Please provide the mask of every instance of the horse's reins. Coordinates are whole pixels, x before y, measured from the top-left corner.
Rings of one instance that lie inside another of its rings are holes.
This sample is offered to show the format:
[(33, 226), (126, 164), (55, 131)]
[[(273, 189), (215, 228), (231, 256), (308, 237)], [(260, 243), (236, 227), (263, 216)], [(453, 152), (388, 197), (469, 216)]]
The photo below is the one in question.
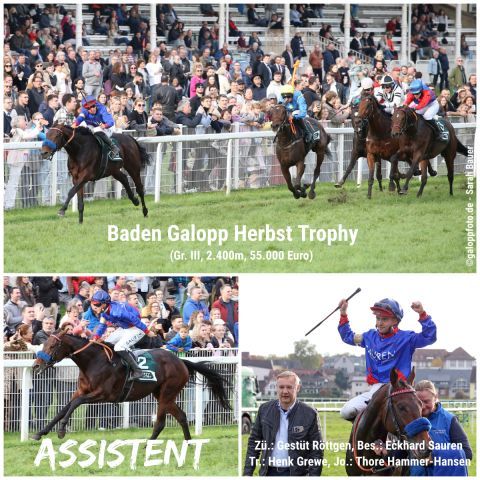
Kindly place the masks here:
[(402, 109), (402, 110), (405, 114), (405, 116), (403, 124), (400, 130), (399, 135), (401, 135), (408, 132), (409, 126), (409, 118), (410, 114), (413, 114), (415, 125), (417, 124), (418, 120), (418, 116), (414, 110), (409, 108), (408, 110), (406, 109)]
[(102, 347), (109, 362), (111, 362), (111, 361), (113, 357), (113, 352), (111, 348), (104, 343), (103, 342), (99, 342), (95, 340), (89, 340), (89, 342), (79, 349), (75, 351), (71, 354), (71, 356), (75, 355), (83, 351), (89, 347), (93, 344), (96, 344)]
[[(53, 151), (51, 156), (53, 156), (54, 153), (59, 150), (66, 147), (73, 139), (75, 135), (75, 131), (76, 131), (73, 127), (72, 130), (72, 134), (70, 137), (61, 147), (57, 145), (57, 149)], [(52, 127), (48, 130), (54, 130), (60, 132), (62, 135), (62, 139), (64, 134), (64, 133), (61, 129), (54, 127)]]
[[(407, 438), (400, 427), (396, 413), (391, 400), (393, 396), (410, 393), (416, 395), (415, 389), (409, 388), (405, 388), (391, 392), (391, 384), (389, 387), (389, 394), (387, 398), (387, 413), (391, 412), (397, 436), (402, 439), (406, 439)], [(358, 422), (356, 418), (352, 439), (352, 445), (354, 461), (357, 466), (361, 471), (371, 473), (377, 473), (383, 471), (390, 470), (394, 468), (393, 466), (378, 469), (373, 467), (366, 468), (359, 464), (356, 445), (357, 445), (356, 437), (359, 424), (362, 416), (366, 410), (363, 410), (359, 415)], [(384, 423), (386, 423), (386, 418), (384, 418)]]

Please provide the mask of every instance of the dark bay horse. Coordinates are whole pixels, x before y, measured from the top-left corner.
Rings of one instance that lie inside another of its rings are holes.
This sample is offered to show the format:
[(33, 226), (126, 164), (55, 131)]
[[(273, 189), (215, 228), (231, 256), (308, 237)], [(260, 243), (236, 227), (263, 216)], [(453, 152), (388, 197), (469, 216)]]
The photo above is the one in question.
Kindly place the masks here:
[[(375, 441), (380, 440), (386, 442), (388, 433), (395, 435), (399, 441), (408, 442), (413, 456), (419, 459), (424, 459), (430, 456), (428, 428), (429, 422), (422, 417), (422, 403), (418, 397), (412, 385), (415, 374), (414, 367), (407, 381), (400, 379), (396, 370), (392, 369), (390, 376), (390, 383), (383, 386), (374, 394), (366, 409), (355, 418), (349, 441), (351, 447), (346, 450), (346, 473), (350, 476), (383, 475), (393, 475), (395, 469), (390, 466), (384, 465), (382, 457), (378, 456), (371, 447)], [(401, 453), (408, 454), (408, 449)]]
[[(375, 163), (380, 163), (382, 158), (391, 162), (390, 179), (390, 191), (394, 190), (394, 183), (398, 192), (400, 192), (400, 185), (399, 181), (401, 177), (398, 168), (398, 161), (401, 160), (411, 164), (411, 160), (408, 154), (399, 154), (399, 144), (397, 138), (392, 137), (391, 131), (392, 117), (384, 112), (373, 95), (369, 94), (364, 94), (358, 108), (359, 119), (368, 119), (368, 132), (366, 140), (366, 148), (369, 171), (368, 188), (368, 197), (370, 200), (372, 193), (372, 188), (374, 181), (374, 167)], [(379, 185), (380, 191), (383, 191), (382, 184), (381, 170), (377, 170), (377, 178)], [(430, 175), (434, 176), (437, 174), (428, 163)]]
[(83, 198), (85, 184), (90, 181), (95, 181), (105, 177), (112, 176), (122, 184), (129, 198), (136, 207), (141, 203), (134, 194), (129, 184), (127, 176), (121, 171), (122, 167), (127, 171), (133, 181), (142, 204), (143, 215), (147, 217), (148, 213), (144, 198), (144, 189), (140, 175), (141, 169), (150, 163), (150, 157), (144, 148), (140, 146), (136, 140), (129, 135), (121, 134), (114, 134), (114, 138), (118, 141), (121, 156), (123, 161), (109, 162), (104, 165), (102, 163), (102, 150), (97, 140), (88, 128), (80, 127), (74, 129), (68, 126), (60, 124), (55, 124), (47, 131), (47, 139), (56, 145), (55, 149), (46, 145), (42, 146), (42, 159), (51, 158), (54, 152), (64, 148), (68, 154), (68, 170), (72, 177), (73, 185), (64, 203), (58, 212), (59, 216), (64, 216), (70, 202), (74, 195), (78, 194), (79, 223), (83, 223), (84, 202)]
[(126, 381), (128, 373), (120, 358), (108, 343), (91, 342), (80, 337), (67, 334), (62, 330), (56, 330), (48, 339), (33, 366), (34, 373), (39, 374), (63, 359), (69, 357), (76, 363), (80, 370), (78, 386), (71, 399), (44, 428), (33, 436), (36, 441), (50, 432), (55, 425), (59, 423), (58, 438), (64, 438), (66, 431), (66, 427), (70, 417), (81, 404), (90, 403), (135, 401), (152, 394), (158, 402), (157, 413), (151, 440), (155, 440), (164, 428), (168, 412), (181, 424), (185, 440), (191, 439), (186, 413), (176, 404), (176, 397), (190, 379), (195, 377), (195, 371), (204, 376), (214, 395), (225, 409), (230, 410), (226, 392), (224, 378), (210, 366), (208, 362), (192, 362), (179, 358), (170, 351), (162, 349), (148, 350), (155, 362), (156, 382), (134, 381), (132, 385)]
[(411, 166), (407, 174), (406, 180), (401, 193), (407, 193), (409, 183), (415, 169), (419, 164), (421, 171), (421, 185), (416, 197), (420, 197), (427, 182), (427, 178), (426, 165), (429, 160), (439, 155), (443, 156), (446, 164), (450, 195), (453, 195), (454, 162), (457, 152), (468, 157), (468, 150), (457, 138), (453, 126), (447, 121), (444, 121), (450, 137), (447, 143), (436, 139), (436, 134), (421, 115), (419, 115), (412, 109), (407, 106), (404, 106), (399, 108), (395, 108), (393, 113), (391, 129), (392, 135), (398, 142), (399, 155), (408, 157), (411, 161)]
[[(290, 122), (286, 109), (284, 105), (279, 104), (272, 107), (269, 111), (272, 124), (272, 129), (277, 132), (275, 139), (276, 141), (276, 154), (281, 167), (282, 173), (286, 181), (288, 188), (296, 199), (307, 196), (306, 190), (309, 186), (305, 184), (301, 185), (301, 181), (305, 170), (305, 157), (308, 151), (302, 136), (294, 128)], [(331, 139), (320, 124), (316, 120), (308, 117), (305, 121), (309, 121), (319, 129), (320, 133), (320, 137), (311, 150), (316, 154), (317, 159), (312, 181), (308, 195), (310, 199), (316, 198), (315, 187), (325, 155), (330, 156), (328, 145)], [(293, 186), (289, 169), (296, 165), (297, 171), (295, 184)]]

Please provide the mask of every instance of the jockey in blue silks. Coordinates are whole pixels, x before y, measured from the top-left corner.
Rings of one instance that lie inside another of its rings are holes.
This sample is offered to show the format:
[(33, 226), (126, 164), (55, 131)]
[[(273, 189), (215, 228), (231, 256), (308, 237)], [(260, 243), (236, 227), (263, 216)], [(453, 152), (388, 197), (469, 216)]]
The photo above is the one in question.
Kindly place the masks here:
[(107, 327), (107, 322), (117, 326), (116, 330), (108, 337), (108, 342), (115, 345), (114, 349), (122, 359), (126, 361), (132, 369), (131, 380), (137, 379), (142, 377), (142, 371), (139, 367), (134, 358), (130, 353), (130, 347), (139, 341), (145, 334), (151, 337), (156, 337), (155, 333), (149, 330), (147, 326), (141, 321), (139, 311), (134, 307), (126, 303), (117, 302), (111, 301), (110, 295), (103, 290), (99, 290), (93, 294), (91, 301), (90, 309), (95, 316), (100, 320), (93, 334), (92, 339), (97, 340), (102, 336)]
[(422, 348), (436, 342), (436, 326), (429, 315), (425, 312), (420, 302), (413, 302), (411, 308), (419, 314), (419, 319), (422, 329), (420, 333), (401, 330), (397, 327), (403, 317), (403, 310), (395, 300), (386, 298), (375, 303), (371, 310), (376, 316), (376, 328), (361, 334), (356, 334), (351, 330), (347, 313), (348, 302), (342, 300), (339, 305), (341, 314), (338, 328), (342, 341), (348, 344), (359, 346), (365, 349), (367, 382), (370, 386), (369, 390), (350, 400), (344, 405), (340, 413), (345, 420), (352, 420), (362, 411), (366, 408), (368, 402), (376, 391), (384, 385), (390, 382), (390, 373), (392, 369), (397, 369), (399, 378), (405, 380), (411, 372), (412, 358), (416, 348)]
[(287, 84), (282, 87), (280, 92), (282, 99), (281, 103), (285, 105), (288, 113), (293, 119), (295, 126), (299, 128), (305, 140), (307, 151), (312, 147), (313, 141), (317, 139), (315, 136), (315, 132), (309, 122), (304, 121), (304, 119), (307, 115), (307, 105), (304, 97), (301, 91), (295, 90), (293, 86)]
[(102, 138), (109, 146), (113, 155), (112, 160), (121, 160), (118, 149), (111, 139), (112, 131), (111, 129), (115, 123), (113, 118), (104, 105), (99, 102), (93, 96), (89, 96), (82, 102), (82, 108), (80, 113), (73, 123), (72, 128), (76, 128), (84, 121), (94, 134)]

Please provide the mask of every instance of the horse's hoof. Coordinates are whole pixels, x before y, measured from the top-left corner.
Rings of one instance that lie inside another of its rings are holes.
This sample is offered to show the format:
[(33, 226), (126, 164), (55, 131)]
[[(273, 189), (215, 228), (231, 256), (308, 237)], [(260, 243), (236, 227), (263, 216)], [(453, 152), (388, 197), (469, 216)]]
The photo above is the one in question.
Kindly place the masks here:
[(302, 190), (300, 194), (300, 195), (302, 198), (306, 198), (307, 196), (307, 192), (304, 190)]
[(413, 176), (417, 176), (421, 175), (421, 172), (418, 168), (414, 170), (413, 175)]
[(41, 439), (42, 435), (39, 433), (34, 433), (31, 437), (33, 440), (38, 441)]
[(400, 196), (401, 195), (406, 195), (408, 192), (408, 190), (402, 189), (399, 191)]
[(438, 172), (434, 170), (432, 170), (430, 174), (431, 178), (432, 177), (438, 176), (437, 175)]
[(293, 195), (295, 199), (299, 199), (300, 198), (300, 194), (298, 192), (294, 192)]
[(65, 211), (61, 209), (57, 212), (57, 214), (58, 216), (63, 217), (65, 216)]
[(308, 194), (308, 198), (312, 200), (316, 198), (316, 192), (312, 190), (310, 190)]
[(63, 439), (65, 437), (66, 433), (66, 431), (64, 430), (59, 430), (57, 434), (57, 435), (59, 439)]
[(147, 217), (148, 215), (148, 210), (149, 209), (145, 208), (144, 207), (143, 212), (144, 217)]
[(133, 198), (132, 203), (136, 206), (138, 206), (140, 203), (139, 199), (137, 198)]
[(337, 188), (341, 188), (343, 185), (343, 183), (339, 182), (338, 182), (334, 184), (334, 187)]

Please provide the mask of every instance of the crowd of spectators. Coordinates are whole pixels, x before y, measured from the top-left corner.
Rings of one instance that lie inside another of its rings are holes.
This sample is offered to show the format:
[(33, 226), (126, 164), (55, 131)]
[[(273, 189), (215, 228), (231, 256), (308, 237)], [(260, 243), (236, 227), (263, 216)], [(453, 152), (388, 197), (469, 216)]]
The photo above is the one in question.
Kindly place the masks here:
[[(289, 82), (304, 93), (311, 116), (331, 125), (341, 125), (349, 119), (351, 101), (359, 93), (361, 79), (370, 76), (378, 88), (382, 76), (389, 75), (406, 91), (411, 81), (423, 75), (414, 67), (417, 60), (428, 59), (428, 78), (421, 79), (437, 91), (442, 114), (469, 121), (476, 112), (476, 74), (466, 75), (463, 63), (470, 55), (464, 36), (462, 40), (462, 56), (456, 59), (455, 68), (450, 67), (446, 49), (448, 42), (448, 18), (443, 10), (434, 11), (428, 4), (412, 8), (412, 61), (403, 66), (394, 61), (398, 56), (392, 38), (402, 33), (399, 18), (391, 18), (386, 24), (386, 33), (377, 39), (373, 33), (359, 33), (358, 6), (352, 4), (351, 41), (349, 55), (341, 57), (331, 32), (331, 26), (322, 24), (320, 35), (326, 47), (322, 48), (320, 43), (308, 52), (300, 32), (296, 32), (282, 52), (266, 51), (258, 33), (253, 32), (247, 37), (229, 15), (229, 36), (238, 37), (237, 46), (219, 45), (219, 26), (200, 17), (218, 15), (209, 4), (200, 6), (197, 36), (190, 30), (185, 31), (184, 24), (172, 5), (157, 5), (157, 35), (167, 37), (156, 45), (149, 44), (149, 19), (141, 16), (138, 6), (89, 5), (93, 17), (92, 28), (96, 33), (108, 35), (115, 45), (107, 53), (75, 45), (75, 25), (72, 12), (61, 6), (31, 9), (21, 5), (7, 5), (5, 9), (4, 80), (4, 136), (15, 141), (38, 139), (55, 121), (72, 122), (86, 95), (94, 95), (113, 115), (116, 131), (133, 130), (148, 135), (176, 135), (184, 128), (209, 127), (216, 133), (230, 131), (236, 123), (255, 129), (269, 128), (269, 108), (281, 100), (280, 87)], [(261, 16), (253, 6), (238, 5), (238, 9), (252, 25), (272, 29), (283, 28), (283, 18), (268, 4)], [(290, 22), (303, 24), (311, 17), (322, 17), (323, 6), (296, 4), (290, 8)], [(14, 191), (24, 160), (24, 151), (10, 151), (6, 162), (11, 168), (9, 183)], [(206, 160), (202, 157), (189, 163), (188, 154), (184, 154), (186, 176), (196, 160), (200, 167)], [(302, 75), (294, 74), (294, 62), (303, 59)], [(132, 38), (122, 36), (122, 25), (128, 26)], [(9, 194), (6, 208), (12, 207), (16, 197)], [(222, 145), (213, 142), (211, 146), (225, 153)], [(170, 169), (175, 169), (174, 158)]]
[[(37, 352), (57, 328), (85, 338), (92, 337), (97, 322), (90, 308), (90, 297), (100, 289), (107, 290), (113, 301), (125, 302), (137, 309), (142, 322), (158, 335), (154, 337), (143, 337), (133, 348), (165, 348), (179, 353), (193, 349), (208, 349), (213, 354), (222, 354), (222, 350), (238, 347), (238, 279), (227, 277), (130, 277), (126, 276), (110, 277), (32, 277), (21, 276), (14, 278), (4, 277), (4, 350)], [(185, 333), (184, 338), (188, 338), (188, 347), (179, 346), (179, 332), (183, 329)], [(110, 324), (102, 340), (106, 341), (116, 327)]]

